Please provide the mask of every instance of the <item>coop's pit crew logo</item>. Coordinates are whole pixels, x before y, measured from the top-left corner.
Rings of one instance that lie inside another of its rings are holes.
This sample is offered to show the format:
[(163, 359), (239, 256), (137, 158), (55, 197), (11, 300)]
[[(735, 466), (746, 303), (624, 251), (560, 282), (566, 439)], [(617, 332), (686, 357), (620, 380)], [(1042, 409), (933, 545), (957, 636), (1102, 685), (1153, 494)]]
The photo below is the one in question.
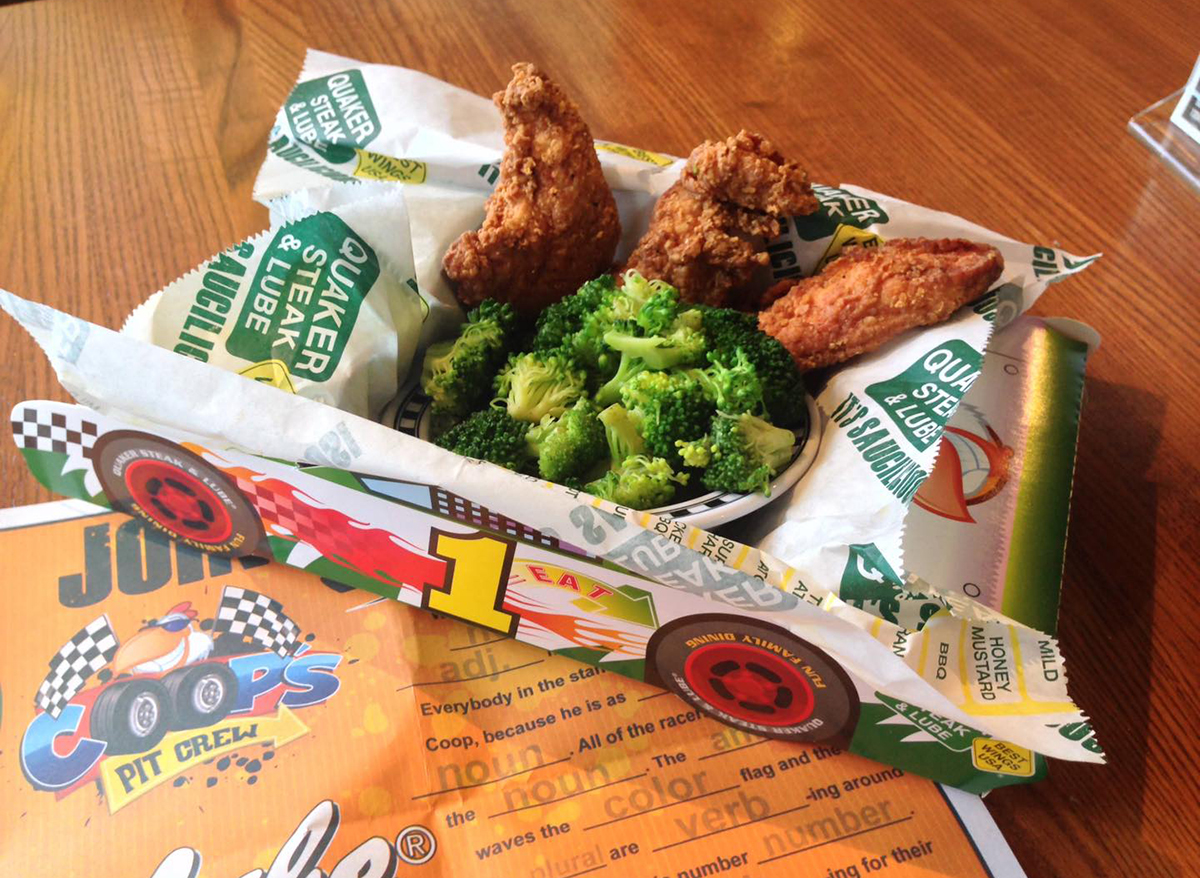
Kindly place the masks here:
[(24, 774), (33, 787), (63, 796), (97, 780), (112, 812), (201, 763), (243, 747), (262, 744), (278, 748), (306, 734), (309, 728), (295, 711), (325, 702), (337, 692), (341, 684), (335, 673), (342, 655), (314, 648), (301, 640), (299, 628), (273, 597), (227, 585), (211, 620), (203, 620), (190, 602), (180, 603), (121, 642), (105, 615), (98, 617), (70, 638), (49, 661), (50, 669), (34, 700), (38, 710), (23, 735), (20, 757)]

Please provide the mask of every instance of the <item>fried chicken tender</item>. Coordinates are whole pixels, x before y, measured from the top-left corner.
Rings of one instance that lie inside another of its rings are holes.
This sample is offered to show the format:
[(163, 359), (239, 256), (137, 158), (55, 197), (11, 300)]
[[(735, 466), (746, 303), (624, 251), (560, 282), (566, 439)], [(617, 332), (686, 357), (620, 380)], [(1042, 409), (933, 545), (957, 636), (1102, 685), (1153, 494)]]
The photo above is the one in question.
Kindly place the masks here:
[(679, 181), (666, 191), (655, 206), (650, 225), (624, 266), (650, 278), (662, 279), (679, 289), (681, 300), (723, 307), (738, 297), (757, 269), (769, 264), (763, 241), (780, 233), (779, 217), (806, 215), (819, 208), (805, 172), (796, 162), (788, 162), (764, 136), (743, 130), (722, 142), (706, 141), (692, 152)]
[(519, 311), (531, 316), (611, 268), (620, 233), (616, 204), (597, 157), (592, 137), (575, 104), (532, 63), (513, 64), (513, 77), (505, 89), (492, 97), (504, 116), (505, 144), (498, 184), (486, 204), (486, 217), (480, 230), (464, 233), (446, 252), (442, 265), (461, 303), (468, 308), (489, 297), (509, 302)]
[(1000, 276), (1005, 262), (997, 248), (961, 239), (894, 239), (879, 247), (848, 247), (819, 274), (799, 281), (784, 281), (769, 292), (778, 296), (771, 306), (759, 314), (759, 328), (779, 340), (803, 370), (834, 364), (879, 347), (907, 329), (945, 321), (958, 307), (983, 295)]
[(720, 143), (708, 141), (692, 151), (685, 174), (685, 184), (689, 190), (717, 201), (726, 202), (776, 217), (806, 215), (820, 207), (812, 192), (806, 171), (795, 162), (788, 162), (765, 136), (744, 130)]

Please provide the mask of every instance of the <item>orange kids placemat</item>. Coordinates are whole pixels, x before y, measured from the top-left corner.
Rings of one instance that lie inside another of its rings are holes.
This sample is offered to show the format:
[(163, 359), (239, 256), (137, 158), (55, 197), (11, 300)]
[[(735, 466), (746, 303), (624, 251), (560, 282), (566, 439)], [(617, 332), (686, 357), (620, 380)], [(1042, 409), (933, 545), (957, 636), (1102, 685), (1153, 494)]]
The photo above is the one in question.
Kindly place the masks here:
[(223, 560), (178, 547), (125, 516), (68, 501), (0, 512), (0, 556), (6, 589), (0, 621), (0, 874), (146, 878), (461, 876), (699, 878), (703, 876), (1015, 876), (1020, 869), (978, 798), (831, 748), (759, 739), (707, 719), (663, 691), (280, 565)]

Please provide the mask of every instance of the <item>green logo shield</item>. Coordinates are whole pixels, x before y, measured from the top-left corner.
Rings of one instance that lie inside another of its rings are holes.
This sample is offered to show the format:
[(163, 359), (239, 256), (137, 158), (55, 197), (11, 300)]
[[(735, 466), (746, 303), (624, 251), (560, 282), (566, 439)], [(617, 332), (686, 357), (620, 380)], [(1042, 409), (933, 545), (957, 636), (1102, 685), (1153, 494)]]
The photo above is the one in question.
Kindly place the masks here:
[(982, 736), (980, 732), (927, 710), (877, 692), (876, 697), (891, 710), (934, 738), (949, 750), (960, 752), (970, 750), (974, 740)]
[(315, 381), (326, 381), (334, 374), (363, 302), (381, 272), (375, 251), (336, 215), (321, 212), (280, 229), (265, 250), (236, 324), (225, 344), (229, 353), (252, 362), (280, 360), (292, 375)]
[(284, 105), (289, 126), (295, 139), (308, 145), (332, 163), (337, 164), (348, 162), (355, 157), (354, 149), (364, 147), (380, 134), (380, 123), (360, 70), (349, 70), (297, 84)]
[(903, 590), (899, 577), (874, 544), (858, 544), (850, 546), (846, 566), (840, 583), (839, 596), (848, 603), (861, 609), (868, 609), (867, 604), (875, 604), (875, 613), (889, 622), (898, 623), (897, 614), (900, 608), (899, 596)]
[(847, 190), (813, 184), (813, 192), (820, 203), (820, 208), (812, 214), (794, 218), (797, 232), (804, 241), (816, 241), (832, 236), (841, 225), (864, 229), (873, 225), (887, 223), (889, 218), (883, 207), (876, 201), (853, 193)]
[(979, 376), (982, 362), (981, 354), (962, 340), (952, 339), (936, 347), (895, 378), (867, 386), (866, 393), (880, 405), (911, 444), (922, 452), (930, 447), (961, 399)]

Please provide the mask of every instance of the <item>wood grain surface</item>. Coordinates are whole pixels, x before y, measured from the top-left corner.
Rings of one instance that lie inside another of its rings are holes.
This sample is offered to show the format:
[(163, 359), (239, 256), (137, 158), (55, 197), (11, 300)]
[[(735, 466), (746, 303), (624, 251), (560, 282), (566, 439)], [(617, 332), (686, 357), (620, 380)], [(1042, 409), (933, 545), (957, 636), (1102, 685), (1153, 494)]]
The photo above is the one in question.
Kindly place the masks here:
[[(1200, 49), (1197, 0), (1029, 0), (961, 4), (864, 2), (848, 5), (784, 2), (699, 3), (671, 0), (539, 4), (530, 0), (346, 0), (326, 4), (254, 0), (172, 3), (156, 0), (39, 0), (0, 9), (0, 286), (115, 327), (136, 303), (215, 252), (266, 226), (266, 212), (249, 197), (275, 111), (291, 88), (308, 45), (365, 60), (410, 66), (487, 95), (505, 82), (511, 62), (532, 59), (556, 77), (577, 100), (597, 137), (677, 154), (743, 126), (767, 133), (819, 181), (855, 183), (964, 216), (1015, 238), (1106, 256), (1083, 275), (1050, 289), (1035, 313), (1076, 317), (1097, 327), (1105, 341), (1091, 363), (1080, 439), (1060, 630), (1076, 700), (1089, 709), (1111, 762), (1107, 767), (1055, 763), (1046, 783), (997, 790), (987, 803), (1030, 876), (1183, 875), (1200, 871), (1197, 628), (1200, 371), (1196, 306), (1200, 198), (1125, 130), (1128, 117), (1183, 85)], [(29, 398), (65, 398), (35, 346), (8, 318), (0, 320), (4, 406)], [(46, 500), (10, 443), (0, 442), (0, 501), (8, 506)]]

